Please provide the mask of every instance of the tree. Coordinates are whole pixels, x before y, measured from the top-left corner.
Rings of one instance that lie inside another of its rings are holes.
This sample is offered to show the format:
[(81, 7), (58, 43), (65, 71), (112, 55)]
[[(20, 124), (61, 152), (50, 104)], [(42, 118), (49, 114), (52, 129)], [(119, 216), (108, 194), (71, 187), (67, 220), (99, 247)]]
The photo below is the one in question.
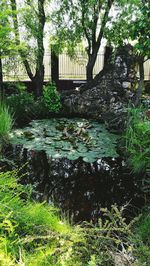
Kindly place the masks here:
[[(44, 52), (44, 46), (43, 42), (44, 34), (44, 28), (46, 20), (44, 7), (45, 1), (46, 0), (38, 0), (37, 2), (33, 0), (29, 0), (25, 2), (24, 3), (24, 11), (23, 11), (21, 19), (23, 23), (22, 27), (20, 27), (19, 23), (16, 0), (10, 0), (12, 11), (13, 11), (12, 16), (15, 35), (15, 39), (16, 45), (21, 45), (21, 38), (28, 42), (25, 43), (25, 49), (19, 48), (19, 52), (22, 62), (31, 81), (34, 89), (35, 96), (37, 97), (41, 95), (42, 93), (43, 84), (44, 78), (44, 66), (43, 62)], [(31, 55), (30, 51), (32, 50), (32, 45), (29, 45), (29, 39), (32, 39), (32, 43), (36, 44), (35, 45), (33, 51), (34, 49), (35, 61), (35, 74), (32, 70), (31, 63)], [(21, 34), (20, 28), (25, 27), (24, 34), (26, 34), (26, 37)]]
[(110, 43), (116, 45), (114, 46), (122, 45), (127, 42), (135, 41), (134, 42), (134, 51), (137, 56), (137, 60), (139, 65), (139, 70), (140, 78), (136, 96), (135, 105), (139, 105), (141, 97), (144, 86), (144, 62), (150, 58), (150, 4), (149, 0), (136, 0), (134, 1), (130, 1), (130, 4), (127, 5), (126, 8), (121, 10), (116, 21), (112, 23), (112, 27), (111, 28), (106, 30), (106, 37), (109, 41)]
[(57, 11), (53, 13), (52, 19), (55, 26), (56, 34), (54, 39), (57, 44), (62, 47), (66, 46), (69, 52), (74, 52), (76, 45), (80, 43), (82, 39), (86, 39), (87, 45), (86, 51), (88, 56), (88, 62), (86, 68), (86, 72), (87, 80), (89, 81), (93, 79), (93, 70), (104, 33), (105, 27), (109, 19), (109, 14), (112, 6), (115, 0), (74, 0), (70, 1), (64, 0), (58, 0), (56, 7)]
[(15, 45), (14, 40), (12, 37), (12, 28), (10, 24), (10, 22), (8, 18), (10, 16), (11, 12), (10, 8), (7, 5), (7, 4), (6, 0), (1, 0), (0, 5), (0, 88), (3, 95), (3, 85), (2, 87), (3, 81), (3, 66), (2, 59), (12, 55), (16, 53), (17, 52), (17, 48)]
[(14, 49), (13, 45), (12, 44), (12, 40), (10, 35), (11, 31), (10, 23), (9, 23), (8, 19), (8, 15), (10, 12), (11, 11), (7, 8), (6, 1), (1, 1), (0, 6), (0, 88), (2, 91), (3, 75), (3, 69), (2, 58), (9, 54), (10, 54), (10, 50)]

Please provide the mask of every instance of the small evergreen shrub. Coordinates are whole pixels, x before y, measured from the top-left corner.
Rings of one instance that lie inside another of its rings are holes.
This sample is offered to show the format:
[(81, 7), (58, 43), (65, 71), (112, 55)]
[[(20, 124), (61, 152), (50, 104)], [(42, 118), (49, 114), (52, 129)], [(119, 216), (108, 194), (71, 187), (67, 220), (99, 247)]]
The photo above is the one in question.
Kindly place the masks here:
[(61, 107), (61, 103), (60, 96), (57, 90), (55, 85), (54, 84), (50, 84), (46, 86), (45, 85), (43, 92), (43, 100), (45, 105), (48, 109), (50, 112), (54, 112), (55, 113), (59, 111)]

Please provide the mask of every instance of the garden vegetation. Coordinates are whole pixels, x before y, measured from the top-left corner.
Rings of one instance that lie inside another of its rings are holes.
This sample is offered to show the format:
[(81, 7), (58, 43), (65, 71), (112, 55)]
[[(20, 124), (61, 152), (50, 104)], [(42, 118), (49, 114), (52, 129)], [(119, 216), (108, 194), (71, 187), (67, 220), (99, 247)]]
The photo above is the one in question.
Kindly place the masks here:
[(8, 265), (57, 266), (80, 266), (115, 265), (115, 261), (129, 261), (133, 263), (132, 265), (149, 265), (150, 261), (149, 241), (150, 231), (150, 215), (146, 216), (140, 220), (140, 218), (135, 219), (128, 224), (123, 217), (124, 208), (119, 209), (114, 205), (110, 211), (106, 209), (102, 209), (104, 220), (100, 219), (97, 226), (86, 222), (80, 225), (70, 225), (68, 221), (62, 218), (59, 211), (52, 206), (45, 203), (40, 203), (34, 202), (31, 198), (31, 188), (22, 185), (18, 183), (19, 180), (17, 171), (10, 172), (0, 173), (0, 265), (4, 266)]

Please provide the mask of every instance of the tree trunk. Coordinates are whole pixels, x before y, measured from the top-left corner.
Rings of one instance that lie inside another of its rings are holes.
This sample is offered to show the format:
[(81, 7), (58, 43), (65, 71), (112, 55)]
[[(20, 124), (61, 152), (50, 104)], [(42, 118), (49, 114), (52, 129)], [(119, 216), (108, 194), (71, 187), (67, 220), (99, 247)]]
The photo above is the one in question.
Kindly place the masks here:
[(93, 80), (93, 71), (97, 56), (97, 53), (99, 52), (97, 52), (93, 54), (88, 56), (88, 62), (86, 68), (86, 78), (88, 82)]
[[(46, 22), (44, 7), (45, 0), (38, 0), (38, 14), (37, 12), (38, 19), (37, 24), (38, 22), (38, 33), (36, 38), (37, 44), (37, 49), (36, 68), (36, 72), (34, 76), (29, 62), (26, 58), (27, 57), (24, 51), (22, 50), (19, 51), (20, 55), (21, 58), (27, 73), (32, 82), (33, 87), (35, 96), (38, 97), (42, 95), (44, 76), (44, 67), (43, 63), (44, 53), (44, 43), (43, 45), (44, 32), (45, 20)], [(13, 13), (14, 12), (12, 16), (15, 31), (16, 45), (20, 45), (19, 27), (18, 23), (17, 10), (17, 5), (16, 0), (11, 0), (11, 5)], [(30, 1), (28, 1), (29, 6), (30, 5)]]
[(144, 59), (142, 56), (139, 61), (139, 70), (140, 78), (137, 91), (136, 96), (135, 105), (136, 107), (140, 105), (141, 102), (142, 92), (144, 88)]
[(53, 46), (51, 46), (51, 75), (52, 83), (53, 81), (56, 85), (56, 86), (58, 85), (59, 77), (59, 55), (57, 55), (55, 51)]
[(33, 87), (35, 93), (35, 97), (39, 97), (42, 96), (43, 89), (44, 75), (44, 66), (42, 65), (39, 70), (36, 71), (36, 75), (34, 77), (32, 81)]

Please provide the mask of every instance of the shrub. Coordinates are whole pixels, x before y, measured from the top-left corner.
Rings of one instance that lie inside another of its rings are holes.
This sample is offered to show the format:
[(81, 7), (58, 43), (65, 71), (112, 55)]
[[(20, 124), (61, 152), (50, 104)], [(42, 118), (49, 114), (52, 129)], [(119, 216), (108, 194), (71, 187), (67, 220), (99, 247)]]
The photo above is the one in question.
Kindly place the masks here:
[(54, 112), (54, 113), (60, 110), (61, 106), (60, 97), (59, 93), (58, 93), (55, 85), (54, 84), (50, 84), (46, 86), (45, 85), (43, 92), (43, 98), (45, 106), (47, 107), (50, 112)]
[(9, 106), (11, 110), (14, 114), (15, 119), (19, 124), (23, 124), (30, 121), (33, 116), (34, 108), (34, 99), (33, 95), (23, 90), (16, 94), (12, 94), (11, 96), (7, 97), (6, 102), (8, 106)]
[(14, 114), (15, 120), (16, 123), (20, 126), (24, 125), (29, 122), (33, 119), (41, 119), (49, 117), (50, 113), (55, 113), (61, 108), (60, 97), (54, 85), (50, 85), (46, 86), (45, 87), (43, 91), (43, 96), (35, 100), (33, 95), (25, 90), (25, 86), (20, 84), (16, 84), (16, 93), (11, 95), (6, 98), (6, 102), (10, 109)]
[(146, 115), (146, 111), (143, 109), (130, 109), (129, 111), (129, 115), (127, 127), (125, 134), (126, 146), (126, 150), (129, 157), (128, 161), (131, 166), (133, 169), (133, 171), (137, 173), (142, 172), (149, 171), (150, 167), (150, 124)]

